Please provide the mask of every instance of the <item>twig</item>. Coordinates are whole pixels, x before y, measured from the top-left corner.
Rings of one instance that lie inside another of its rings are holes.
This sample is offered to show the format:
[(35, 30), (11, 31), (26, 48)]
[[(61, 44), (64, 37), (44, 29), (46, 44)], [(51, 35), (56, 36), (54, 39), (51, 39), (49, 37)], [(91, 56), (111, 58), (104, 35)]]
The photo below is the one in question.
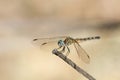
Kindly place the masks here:
[(65, 56), (65, 55), (58, 51), (56, 50), (58, 49), (55, 49), (51, 52), (54, 54), (57, 56), (58, 56), (62, 59), (67, 63), (72, 66), (75, 70), (82, 74), (82, 75), (90, 80), (97, 80), (94, 78), (89, 74), (78, 66), (71, 60)]

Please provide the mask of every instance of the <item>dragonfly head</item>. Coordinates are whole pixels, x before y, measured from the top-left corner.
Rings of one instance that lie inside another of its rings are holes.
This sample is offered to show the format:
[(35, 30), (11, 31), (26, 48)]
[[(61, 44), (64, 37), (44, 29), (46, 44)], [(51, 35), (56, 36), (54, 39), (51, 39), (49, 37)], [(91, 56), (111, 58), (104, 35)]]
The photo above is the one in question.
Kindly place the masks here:
[(58, 42), (58, 46), (61, 47), (65, 45), (64, 41), (63, 40), (59, 40)]

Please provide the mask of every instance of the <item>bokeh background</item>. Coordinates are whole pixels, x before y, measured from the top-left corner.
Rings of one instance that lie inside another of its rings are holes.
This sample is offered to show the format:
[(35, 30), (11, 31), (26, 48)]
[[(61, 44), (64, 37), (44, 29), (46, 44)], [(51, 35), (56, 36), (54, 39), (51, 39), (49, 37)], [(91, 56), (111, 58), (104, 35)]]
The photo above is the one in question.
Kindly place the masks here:
[(100, 40), (89, 41), (87, 42), (81, 43), (81, 45), (86, 51), (90, 55), (91, 59), (90, 64), (86, 64), (80, 60), (78, 58), (74, 48), (71, 45), (71, 53), (69, 56), (70, 58), (85, 70), (98, 80), (120, 80), (120, 24), (120, 11), (119, 6), (120, 0), (0, 0), (0, 80), (88, 80), (77, 72), (67, 64), (59, 58), (51, 53), (52, 49), (57, 48), (51, 44), (51, 45), (41, 48), (37, 45), (37, 46), (33, 44), (32, 40), (35, 38), (51, 37), (60, 36), (70, 36), (76, 38), (88, 37), (93, 36), (101, 36)]

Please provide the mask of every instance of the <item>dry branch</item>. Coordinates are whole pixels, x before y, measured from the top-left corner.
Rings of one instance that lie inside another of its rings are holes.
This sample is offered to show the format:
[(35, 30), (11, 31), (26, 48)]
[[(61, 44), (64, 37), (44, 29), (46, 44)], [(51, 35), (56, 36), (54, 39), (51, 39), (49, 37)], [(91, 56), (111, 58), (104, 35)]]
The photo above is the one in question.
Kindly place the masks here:
[(55, 49), (51, 52), (54, 54), (57, 56), (58, 56), (62, 59), (67, 63), (70, 65), (77, 71), (85, 77), (89, 79), (90, 80), (97, 80), (94, 78), (89, 74), (78, 66), (71, 60), (65, 56), (65, 55), (58, 51), (56, 50), (58, 49)]

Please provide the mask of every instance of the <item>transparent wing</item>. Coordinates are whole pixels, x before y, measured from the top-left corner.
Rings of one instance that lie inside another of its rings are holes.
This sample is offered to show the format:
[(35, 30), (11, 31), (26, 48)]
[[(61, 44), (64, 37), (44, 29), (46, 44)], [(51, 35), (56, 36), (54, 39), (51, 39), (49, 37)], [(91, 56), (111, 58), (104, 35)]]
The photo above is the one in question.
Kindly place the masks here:
[(84, 49), (80, 46), (78, 42), (75, 41), (74, 46), (76, 49), (78, 55), (80, 59), (86, 63), (89, 63), (90, 61), (90, 57), (89, 56)]
[(46, 38), (39, 38), (33, 39), (33, 44), (40, 45), (41, 46), (51, 43), (57, 42), (59, 40), (63, 40), (67, 37), (65, 36), (57, 36), (59, 37)]

